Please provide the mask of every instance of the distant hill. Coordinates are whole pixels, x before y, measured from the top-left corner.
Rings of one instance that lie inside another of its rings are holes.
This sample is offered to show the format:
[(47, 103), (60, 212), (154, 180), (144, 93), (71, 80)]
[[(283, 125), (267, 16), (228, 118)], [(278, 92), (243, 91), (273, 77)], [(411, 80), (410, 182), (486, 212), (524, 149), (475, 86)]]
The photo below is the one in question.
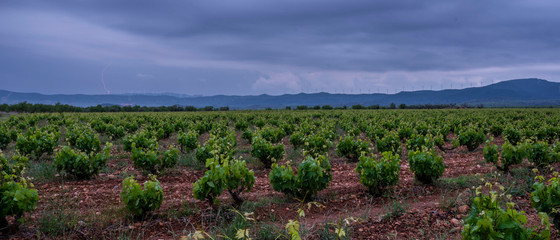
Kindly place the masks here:
[(339, 106), (360, 104), (365, 106), (376, 105), (386, 106), (392, 103), (409, 105), (432, 104), (455, 104), (482, 105), (495, 107), (506, 106), (541, 106), (560, 105), (560, 83), (552, 82), (545, 80), (532, 78), (505, 81), (482, 87), (476, 87), (457, 90), (448, 90), (430, 91), (426, 90), (405, 92), (401, 92), (394, 94), (346, 94), (312, 93), (288, 94), (277, 96), (266, 95), (246, 96), (228, 96), (224, 95), (208, 96), (192, 96), (176, 94), (137, 94), (103, 95), (63, 94), (47, 95), (36, 93), (22, 93), (0, 90), (0, 104), (14, 104), (22, 102), (48, 104), (62, 103), (76, 106), (115, 105), (164, 106), (178, 105), (185, 106), (194, 106), (198, 108), (208, 106), (220, 107), (227, 106), (232, 109), (248, 109), (279, 108), (302, 105), (311, 106), (324, 105)]

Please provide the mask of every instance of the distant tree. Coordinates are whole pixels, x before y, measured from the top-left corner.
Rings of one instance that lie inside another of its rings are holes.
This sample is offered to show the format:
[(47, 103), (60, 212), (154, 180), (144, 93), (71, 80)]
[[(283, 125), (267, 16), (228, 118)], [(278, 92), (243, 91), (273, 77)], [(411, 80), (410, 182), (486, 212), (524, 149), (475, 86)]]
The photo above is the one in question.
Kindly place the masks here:
[(333, 109), (333, 107), (329, 105), (323, 105), (321, 108), (324, 110), (329, 110)]
[(313, 106), (314, 111), (315, 110), (317, 110), (321, 109), (321, 106), (317, 105), (315, 106)]
[(359, 104), (355, 105), (354, 106), (353, 104), (352, 109), (365, 109), (365, 107)]
[(396, 109), (396, 104), (393, 102), (392, 102), (389, 107), (389, 109)]
[(196, 107), (192, 106), (185, 106), (184, 110), (187, 111), (197, 111)]
[(285, 109), (287, 110), (291, 110), (291, 107), (290, 106), (286, 106)]
[(309, 108), (307, 106), (303, 105), (298, 105), (296, 108), (296, 110), (306, 110)]
[(406, 109), (407, 108), (406, 104), (402, 103), (401, 105), (400, 103), (398, 108), (401, 109)]
[(202, 111), (213, 111), (214, 109), (214, 107), (212, 106), (207, 106), (203, 108), (202, 107)]

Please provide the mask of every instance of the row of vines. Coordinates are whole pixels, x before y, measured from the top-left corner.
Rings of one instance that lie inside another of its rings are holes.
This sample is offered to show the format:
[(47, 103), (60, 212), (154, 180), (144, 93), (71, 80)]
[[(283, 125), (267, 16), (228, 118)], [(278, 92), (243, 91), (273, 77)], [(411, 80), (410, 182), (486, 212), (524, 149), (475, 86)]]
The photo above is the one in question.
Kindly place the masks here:
[[(29, 161), (44, 161), (52, 163), (63, 178), (80, 181), (95, 178), (117, 148), (128, 153), (134, 166), (149, 178), (142, 187), (131, 175), (122, 182), (121, 198), (132, 215), (141, 217), (160, 207), (164, 197), (162, 187), (156, 176), (163, 175), (176, 166), (179, 157), (184, 154), (194, 154), (196, 160), (205, 166), (204, 175), (193, 184), (192, 196), (216, 208), (220, 206), (218, 198), (226, 191), (236, 207), (244, 201), (243, 194), (251, 191), (255, 183), (254, 171), (237, 154), (239, 140), (250, 144), (250, 155), (261, 164), (257, 167), (267, 169), (270, 183), (273, 189), (304, 202), (312, 201), (318, 192), (328, 188), (332, 178), (330, 158), (337, 156), (358, 164), (355, 169), (364, 188), (374, 196), (380, 195), (388, 188), (398, 183), (401, 164), (408, 163), (415, 178), (422, 184), (431, 184), (443, 175), (446, 169), (442, 153), (459, 147), (469, 151), (482, 151), (485, 160), (506, 174), (525, 160), (537, 169), (547, 169), (549, 165), (560, 161), (560, 111), (545, 109), (521, 109), (483, 110), (329, 111), (247, 111), (216, 113), (172, 113), (26, 114), (12, 115), (0, 123), (0, 148), (4, 151), (0, 157), (0, 226), (7, 224), (6, 216), (15, 216), (16, 220), (25, 213), (33, 210), (40, 196), (24, 173)], [(547, 228), (538, 232), (523, 227), (523, 213), (513, 212), (510, 203), (505, 211), (497, 201), (493, 191), (487, 192), (481, 191), (473, 203), (472, 213), (466, 220), (462, 235), (468, 239), (483, 239), (510, 234), (522, 234), (544, 239), (550, 234)], [(534, 206), (542, 215), (544, 226), (548, 221), (548, 216), (552, 217), (556, 227), (560, 227), (560, 181), (555, 177), (546, 182), (543, 178), (535, 184), (531, 199)], [(288, 148), (301, 152), (302, 160), (295, 162), (287, 161), (286, 154)]]

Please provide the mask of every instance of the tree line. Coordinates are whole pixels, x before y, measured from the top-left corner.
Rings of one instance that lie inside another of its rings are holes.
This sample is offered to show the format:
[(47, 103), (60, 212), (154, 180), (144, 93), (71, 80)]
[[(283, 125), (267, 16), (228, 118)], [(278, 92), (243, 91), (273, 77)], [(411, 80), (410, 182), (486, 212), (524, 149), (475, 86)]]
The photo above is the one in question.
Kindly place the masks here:
[[(15, 112), (38, 113), (61, 112), (175, 112), (216, 111), (230, 111), (229, 107), (217, 107), (209, 106), (198, 108), (194, 106), (181, 106), (179, 105), (150, 107), (146, 106), (139, 106), (101, 105), (82, 107), (65, 104), (57, 103), (53, 105), (49, 104), (36, 104), (25, 102), (14, 104), (0, 104), (0, 112)], [(314, 106), (299, 105), (294, 107), (288, 106), (285, 107), (286, 110), (335, 110), (354, 109), (356, 110), (363, 109), (435, 109), (477, 108), (484, 108), (482, 104), (476, 106), (464, 104), (460, 105), (454, 104), (431, 104), (411, 105), (390, 103), (392, 104), (386, 106), (375, 104), (376, 105), (364, 106), (359, 104), (350, 106), (338, 106), (334, 107), (330, 105)], [(266, 110), (272, 110), (272, 108), (266, 108)]]
[(193, 106), (182, 106), (178, 105), (150, 107), (137, 105), (133, 106), (107, 105), (100, 105), (84, 107), (74, 106), (71, 105), (58, 103), (54, 105), (46, 104), (36, 104), (25, 102), (10, 105), (8, 104), (4, 104), (0, 105), (0, 112), (23, 112), (32, 113), (55, 112), (170, 112), (193, 111), (229, 111), (229, 107), (222, 107), (216, 108), (212, 106), (208, 106), (200, 108), (197, 108)]

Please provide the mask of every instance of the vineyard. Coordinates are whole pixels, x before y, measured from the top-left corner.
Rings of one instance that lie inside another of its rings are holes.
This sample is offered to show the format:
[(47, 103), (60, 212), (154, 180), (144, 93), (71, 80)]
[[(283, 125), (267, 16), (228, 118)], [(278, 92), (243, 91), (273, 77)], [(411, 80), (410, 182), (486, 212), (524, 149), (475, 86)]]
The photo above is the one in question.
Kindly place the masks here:
[(560, 109), (448, 109), (444, 110), (287, 110), (168, 113), (86, 113), (0, 114), (0, 237), (50, 239), (332, 239), (559, 239), (560, 215)]

